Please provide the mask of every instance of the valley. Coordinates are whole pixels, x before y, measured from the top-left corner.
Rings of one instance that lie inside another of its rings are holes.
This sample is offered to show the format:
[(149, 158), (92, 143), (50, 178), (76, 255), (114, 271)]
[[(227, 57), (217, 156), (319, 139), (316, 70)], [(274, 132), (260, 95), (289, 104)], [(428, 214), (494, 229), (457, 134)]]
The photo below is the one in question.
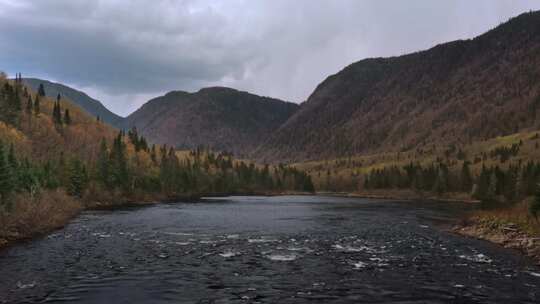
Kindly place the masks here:
[[(208, 76), (212, 81), (181, 82), (162, 91), (125, 117), (109, 111), (110, 100), (98, 100), (78, 89), (84, 82), (56, 82), (30, 75), (0, 73), (0, 282), (0, 303), (70, 302), (99, 303), (116, 299), (129, 302), (252, 303), (320, 303), (383, 302), (536, 303), (540, 297), (540, 65), (540, 11), (529, 11), (518, 15), (473, 38), (442, 43), (424, 50), (387, 57), (364, 58), (323, 79), (303, 102), (292, 102), (226, 86), (245, 77), (253, 76), (251, 68), (263, 66), (271, 57), (250, 55), (249, 69), (222, 77), (197, 69), (187, 69), (196, 76)], [(42, 66), (26, 58), (25, 65), (35, 72)], [(220, 56), (214, 57), (212, 67), (219, 71)], [(150, 90), (152, 83), (137, 83), (132, 85)], [(166, 77), (148, 82), (176, 83)], [(302, 73), (291, 68), (291, 80)]]

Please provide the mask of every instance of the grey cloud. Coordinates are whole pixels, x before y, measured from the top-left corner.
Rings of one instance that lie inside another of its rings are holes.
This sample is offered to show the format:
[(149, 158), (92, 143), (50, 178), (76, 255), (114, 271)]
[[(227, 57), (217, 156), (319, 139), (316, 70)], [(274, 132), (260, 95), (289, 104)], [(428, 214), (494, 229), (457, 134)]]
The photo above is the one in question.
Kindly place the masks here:
[(253, 92), (298, 102), (303, 101), (324, 78), (351, 63), (366, 57), (397, 55), (425, 48), (444, 41), (475, 36), (512, 16), (531, 9), (540, 9), (538, 1), (471, 1), (465, 0), (444, 2), (424, 0), (404, 1), (307, 0), (289, 1), (257, 1), (241, 0), (221, 1), (199, 0), (116, 1), (48, 0), (39, 1), (19, 0), (0, 0), (0, 69), (13, 73), (17, 72), (56, 80), (81, 88), (87, 88), (115, 111), (125, 114), (133, 110), (150, 95), (175, 89), (194, 90), (207, 85), (226, 85)]

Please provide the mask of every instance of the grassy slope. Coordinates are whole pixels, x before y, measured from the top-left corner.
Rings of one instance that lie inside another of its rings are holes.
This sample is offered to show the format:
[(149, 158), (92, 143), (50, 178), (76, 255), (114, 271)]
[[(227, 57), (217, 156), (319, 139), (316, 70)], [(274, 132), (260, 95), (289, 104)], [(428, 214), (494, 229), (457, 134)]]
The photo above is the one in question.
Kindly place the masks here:
[[(327, 185), (327, 171), (331, 173), (331, 182), (338, 184), (337, 191), (351, 192), (361, 195), (379, 197), (414, 198), (421, 197), (466, 200), (472, 200), (470, 193), (446, 193), (442, 197), (431, 193), (417, 193), (411, 190), (386, 189), (368, 190), (363, 189), (363, 175), (374, 169), (395, 166), (401, 167), (412, 162), (428, 165), (438, 159), (444, 160), (451, 164), (450, 169), (458, 173), (464, 160), (457, 160), (457, 152), (460, 148), (465, 154), (468, 161), (472, 162), (470, 167), (472, 175), (478, 175), (482, 166), (498, 166), (504, 168), (512, 164), (520, 162), (536, 161), (540, 160), (540, 140), (537, 136), (540, 131), (526, 131), (505, 136), (496, 137), (483, 141), (477, 141), (454, 149), (455, 151), (447, 156), (445, 152), (449, 150), (449, 146), (427, 146), (415, 150), (397, 153), (385, 153), (369, 155), (363, 155), (347, 158), (300, 163), (294, 164), (298, 168), (309, 172), (317, 189), (324, 189)], [(493, 222), (500, 226), (505, 223), (516, 224), (525, 232), (536, 235), (540, 235), (540, 223), (530, 217), (527, 211), (531, 198), (527, 198), (523, 201), (513, 204), (509, 204), (505, 207), (487, 211), (477, 211), (471, 218), (484, 224), (488, 221)], [(502, 163), (498, 157), (493, 158), (489, 156), (489, 152), (499, 147), (507, 147), (522, 142), (517, 155)], [(475, 158), (482, 159), (484, 153), (488, 155), (485, 160), (474, 162)]]

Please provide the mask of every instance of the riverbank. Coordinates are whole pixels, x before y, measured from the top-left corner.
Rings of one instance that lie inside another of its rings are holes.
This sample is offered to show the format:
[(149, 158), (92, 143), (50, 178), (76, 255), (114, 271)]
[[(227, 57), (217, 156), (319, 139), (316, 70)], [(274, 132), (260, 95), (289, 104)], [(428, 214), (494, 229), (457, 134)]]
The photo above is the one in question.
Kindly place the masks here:
[(463, 220), (458, 226), (454, 227), (453, 232), (469, 237), (486, 240), (500, 245), (507, 248), (515, 249), (532, 258), (540, 265), (540, 222), (530, 216), (528, 210), (530, 202), (534, 198), (528, 198), (518, 203), (504, 208), (498, 208), (490, 210), (480, 210), (471, 215), (469, 218)]
[[(489, 210), (480, 210), (461, 220), (459, 224), (452, 229), (452, 232), (468, 237), (485, 240), (505, 247), (517, 250), (525, 255), (530, 257), (540, 265), (540, 223), (530, 217), (528, 213), (528, 207), (532, 198), (528, 198), (517, 204), (504, 208), (500, 208)], [(447, 193), (441, 196), (430, 193), (422, 193), (410, 190), (397, 190), (377, 190), (347, 193), (341, 193), (319, 192), (316, 194), (325, 195), (332, 195), (373, 199), (412, 200), (470, 203), (481, 203), (481, 201), (473, 199), (468, 195), (463, 193)]]
[[(141, 206), (154, 204), (164, 201), (171, 201), (172, 197), (166, 197), (160, 194), (144, 195), (134, 195), (130, 197), (126, 197), (119, 194), (111, 194), (88, 197), (80, 199), (67, 195), (63, 189), (43, 191), (33, 197), (26, 194), (19, 194), (14, 197), (10, 206), (6, 207), (0, 214), (0, 249), (7, 247), (18, 242), (27, 240), (44, 235), (58, 229), (61, 229), (84, 210), (110, 210), (134, 206)], [(186, 195), (181, 197), (175, 197), (175, 201), (189, 199), (198, 198), (198, 195)]]
[(34, 198), (27, 195), (19, 195), (14, 198), (10, 212), (0, 212), (0, 249), (7, 247), (15, 243), (38, 237), (62, 228), (66, 225), (83, 210), (112, 210), (130, 207), (141, 207), (166, 202), (172, 202), (193, 201), (205, 197), (244, 195), (255, 196), (306, 195), (311, 193), (293, 191), (275, 192), (252, 192), (230, 193), (188, 193), (180, 195), (170, 196), (159, 194), (134, 194), (128, 197), (118, 194), (109, 194), (94, 195), (81, 200), (68, 195), (62, 190), (44, 191)]
[(468, 223), (459, 225), (453, 229), (453, 232), (465, 236), (484, 240), (503, 246), (503, 247), (517, 250), (533, 259), (540, 266), (540, 237), (533, 235), (524, 231), (515, 223), (501, 221), (500, 219), (492, 218), (478, 217), (468, 221)]
[[(431, 192), (421, 192), (408, 189), (392, 189), (388, 190), (378, 189), (377, 190), (336, 193), (325, 193), (334, 195), (336, 194), (351, 197), (374, 199), (408, 200), (438, 201), (447, 202), (474, 203), (480, 203), (480, 201), (472, 198), (468, 194), (459, 192), (445, 193), (441, 195), (437, 195)], [(319, 192), (316, 194), (326, 194), (323, 192)]]
[(63, 227), (73, 218), (79, 214), (84, 208), (81, 202), (68, 195), (62, 190), (42, 191), (40, 194), (33, 197), (26, 194), (20, 194), (13, 198), (11, 205), (5, 207), (7, 210), (0, 212), (0, 249), (16, 242), (30, 239), (37, 236), (42, 235)]

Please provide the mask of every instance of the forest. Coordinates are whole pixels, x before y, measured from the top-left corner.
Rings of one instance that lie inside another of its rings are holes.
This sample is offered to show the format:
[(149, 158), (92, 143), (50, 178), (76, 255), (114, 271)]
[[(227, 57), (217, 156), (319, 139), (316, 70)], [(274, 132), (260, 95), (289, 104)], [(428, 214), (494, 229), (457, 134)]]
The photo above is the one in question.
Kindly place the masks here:
[[(0, 239), (17, 238), (44, 229), (59, 217), (58, 223), (62, 222), (62, 217), (70, 217), (82, 209), (112, 206), (129, 202), (171, 200), (209, 195), (240, 194), (262, 194), (281, 193), (290, 191), (315, 192), (310, 176), (299, 170), (287, 165), (262, 165), (235, 159), (228, 153), (212, 151), (202, 147), (192, 151), (179, 151), (165, 145), (152, 145), (134, 128), (128, 131), (116, 129), (100, 121), (99, 117), (90, 117), (79, 108), (59, 95), (54, 99), (47, 98), (43, 86), (34, 93), (22, 83), (22, 78), (19, 73), (14, 80), (8, 80), (5, 74), (0, 77), (0, 224)], [(23, 232), (19, 222), (34, 222), (35, 227), (27, 226)]]

